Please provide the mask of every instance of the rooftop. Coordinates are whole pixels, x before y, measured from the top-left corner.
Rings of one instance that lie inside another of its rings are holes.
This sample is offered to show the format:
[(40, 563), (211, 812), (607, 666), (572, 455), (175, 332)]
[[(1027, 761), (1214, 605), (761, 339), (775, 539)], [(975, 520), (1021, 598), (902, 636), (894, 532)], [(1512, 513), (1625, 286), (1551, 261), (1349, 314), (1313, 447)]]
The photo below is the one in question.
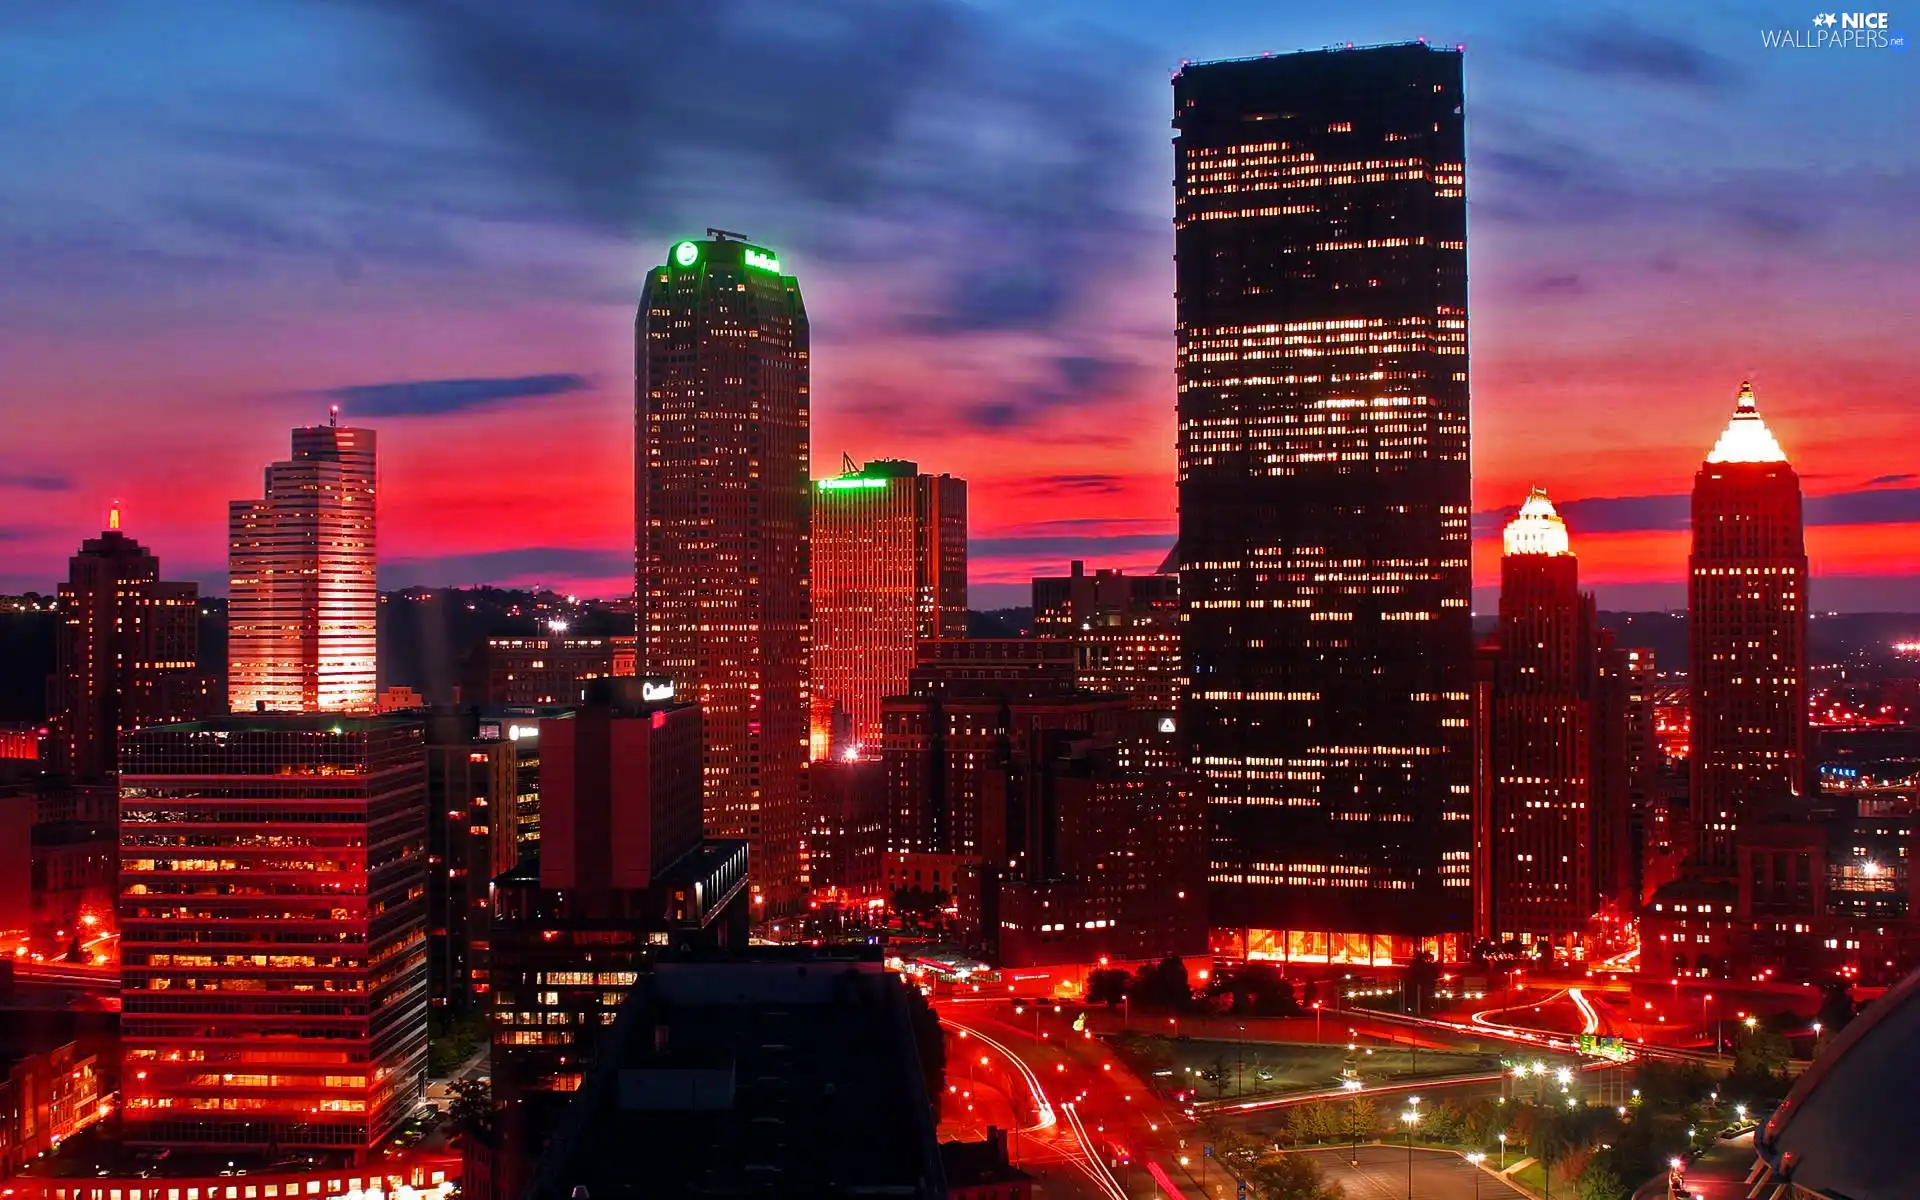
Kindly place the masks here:
[(1783, 463), (1788, 461), (1784, 451), (1759, 413), (1751, 382), (1742, 383), (1735, 411), (1707, 457), (1707, 463)]
[(627, 999), (615, 1031), (538, 1169), (532, 1193), (561, 1200), (583, 1187), (597, 1200), (762, 1194), (798, 1197), (874, 1194), (929, 1196), (944, 1194), (931, 1114), (914, 1047), (903, 984), (868, 953), (760, 949), (749, 957), (696, 956), (661, 962)]
[(1566, 526), (1543, 488), (1534, 487), (1514, 519), (1508, 522), (1503, 531), (1503, 548), (1506, 555), (1531, 555), (1566, 556), (1570, 554), (1570, 544)]

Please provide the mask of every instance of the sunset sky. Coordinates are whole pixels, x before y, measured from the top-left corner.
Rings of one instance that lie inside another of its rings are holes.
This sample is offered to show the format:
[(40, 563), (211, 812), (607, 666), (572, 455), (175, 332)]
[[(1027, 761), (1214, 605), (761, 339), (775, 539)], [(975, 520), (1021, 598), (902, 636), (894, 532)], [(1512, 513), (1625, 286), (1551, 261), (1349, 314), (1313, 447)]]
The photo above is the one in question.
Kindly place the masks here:
[[(1483, 536), (1538, 483), (1566, 513), (1586, 580), (1610, 608), (1680, 604), (1690, 478), (1750, 375), (1764, 412), (1805, 480), (1816, 607), (1920, 610), (1920, 402), (1911, 383), (1920, 319), (1920, 53), (1763, 49), (1762, 28), (1811, 29), (1800, 0), (1694, 4), (1380, 3), (879, 0), (130, 2), (0, 6), (0, 590), (49, 590), (116, 496), (169, 575), (224, 587), (224, 502), (258, 492), (261, 468), (333, 403), (380, 434), (382, 584), (543, 583), (603, 596), (631, 589), (632, 323), (640, 279), (676, 239), (715, 226), (747, 232), (799, 276), (812, 324), (815, 474), (867, 457), (906, 457), (971, 480), (975, 607), (1018, 602), (1028, 578), (1068, 562), (1151, 570), (1174, 531), (1170, 75), (1183, 60), (1425, 37), (1466, 46), (1475, 497)], [(1481, 537), (1477, 580), (1492, 583), (1498, 544)]]

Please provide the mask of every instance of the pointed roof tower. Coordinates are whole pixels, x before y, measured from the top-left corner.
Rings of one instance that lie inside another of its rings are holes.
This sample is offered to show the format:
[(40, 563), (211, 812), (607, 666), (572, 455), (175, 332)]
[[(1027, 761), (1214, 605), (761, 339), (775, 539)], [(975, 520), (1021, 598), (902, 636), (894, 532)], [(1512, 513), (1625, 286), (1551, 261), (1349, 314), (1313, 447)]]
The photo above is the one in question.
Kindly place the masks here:
[(1785, 463), (1788, 457), (1759, 413), (1750, 380), (1742, 383), (1735, 412), (1706, 458), (1707, 463)]

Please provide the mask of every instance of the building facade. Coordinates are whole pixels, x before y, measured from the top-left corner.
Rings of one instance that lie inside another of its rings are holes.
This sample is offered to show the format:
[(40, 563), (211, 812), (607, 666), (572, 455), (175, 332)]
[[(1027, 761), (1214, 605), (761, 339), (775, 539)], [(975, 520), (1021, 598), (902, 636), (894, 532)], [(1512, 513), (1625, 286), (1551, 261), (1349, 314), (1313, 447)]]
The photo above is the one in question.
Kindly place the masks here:
[(229, 704), (232, 712), (372, 712), (376, 709), (377, 571), (376, 540), (376, 439), (373, 430), (340, 426), (336, 409), (328, 425), (293, 429), (291, 458), (265, 468), (263, 497), (229, 503)]
[(1410, 957), (1422, 944), (1447, 954), (1469, 925), (1471, 659), (1466, 231), (1462, 55), (1422, 44), (1305, 53), (1186, 66), (1174, 78), (1180, 592), (1187, 687), (1179, 726), (1190, 765), (1208, 787), (1212, 920), (1246, 945), (1280, 945), (1287, 956)]
[(808, 541), (810, 516), (808, 323), (797, 282), (770, 252), (716, 230), (707, 240), (679, 242), (647, 277), (636, 327), (637, 622), (642, 673), (669, 678), (703, 711), (706, 828), (717, 837), (746, 837), (753, 846), (755, 886), (779, 908), (800, 898), (799, 853), (805, 817), (804, 774), (810, 751)]
[(48, 679), (48, 769), (88, 782), (108, 781), (116, 770), (119, 737), (134, 728), (197, 717), (209, 709), (204, 680), (198, 670), (198, 595), (195, 583), (161, 582), (158, 557), (120, 529), (118, 508), (109, 516), (109, 529), (85, 541), (70, 562), (69, 578), (59, 589), (59, 623), (55, 674)]
[(811, 564), (811, 752), (813, 758), (878, 758), (883, 698), (904, 692), (921, 643), (966, 636), (967, 496), (965, 480), (921, 473), (916, 463), (882, 459), (816, 482), (812, 511)]
[(430, 997), (434, 1011), (463, 1016), (484, 998), (489, 986), (488, 952), (493, 880), (513, 868), (519, 860), (518, 822), (519, 748), (514, 739), (481, 737), (479, 714), (473, 710), (436, 710), (427, 719), (427, 815), (429, 880), (427, 904)]
[(1600, 895), (1594, 813), (1595, 696), (1600, 668), (1594, 602), (1579, 590), (1578, 567), (1565, 526), (1544, 491), (1536, 488), (1504, 530), (1498, 622), (1493, 660), (1490, 720), (1482, 734), (1492, 762), (1485, 778), (1492, 789), (1490, 873), (1484, 883), (1491, 900), (1492, 937), (1526, 946), (1544, 943), (1565, 953), (1586, 930)]
[(490, 943), (492, 1067), (506, 1195), (520, 1195), (524, 1170), (580, 1088), (628, 993), (660, 953), (676, 947), (742, 949), (747, 943), (748, 847), (743, 839), (705, 839), (701, 820), (701, 712), (677, 700), (663, 678), (596, 680), (578, 712), (541, 720), (542, 834), (537, 858), (495, 879)]
[(564, 624), (541, 636), (495, 636), (485, 639), (469, 664), (461, 699), (466, 703), (487, 706), (550, 706), (578, 704), (584, 685), (592, 679), (636, 674), (636, 638), (631, 636), (567, 636)]
[(424, 1092), (427, 1043), (426, 782), (422, 727), (403, 718), (246, 714), (141, 730), (128, 736), (122, 755), (120, 826), (123, 1123), (128, 1143), (214, 1150), (331, 1150), (361, 1157), (412, 1112)]
[(747, 854), (739, 839), (707, 841), (702, 834), (701, 712), (677, 700), (664, 680), (635, 678), (596, 681), (579, 711), (540, 721), (542, 834), (537, 858), (496, 879), (490, 967), (493, 993), (493, 1067), (500, 1093), (509, 1106), (530, 1093), (573, 1091), (599, 1037), (633, 981), (658, 949), (684, 939), (703, 944), (743, 941)]
[(1732, 877), (1740, 822), (1750, 814), (1772, 812), (1782, 801), (1806, 795), (1807, 672), (1807, 569), (1799, 478), (1758, 411), (1751, 384), (1743, 384), (1734, 414), (1697, 473), (1692, 496), (1692, 547), (1689, 559), (1690, 755), (1696, 870), (1708, 877)]

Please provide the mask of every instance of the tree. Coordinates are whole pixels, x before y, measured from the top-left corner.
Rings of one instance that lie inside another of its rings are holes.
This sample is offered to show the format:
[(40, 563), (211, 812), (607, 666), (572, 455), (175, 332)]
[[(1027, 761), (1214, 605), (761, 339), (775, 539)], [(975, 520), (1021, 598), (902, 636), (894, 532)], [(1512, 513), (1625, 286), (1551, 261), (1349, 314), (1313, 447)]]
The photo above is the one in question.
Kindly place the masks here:
[(1260, 1200), (1342, 1200), (1345, 1194), (1339, 1184), (1327, 1179), (1313, 1160), (1304, 1156), (1291, 1154), (1276, 1154), (1260, 1159), (1247, 1173), (1246, 1179), (1252, 1194)]
[(1822, 1040), (1835, 1036), (1853, 1019), (1857, 1011), (1848, 986), (1844, 981), (1833, 981), (1824, 985), (1822, 1002), (1816, 1020), (1821, 1027), (1820, 1036)]
[(1408, 965), (1406, 979), (1406, 992), (1409, 1010), (1417, 1014), (1425, 1012), (1438, 981), (1439, 972), (1435, 957), (1430, 951), (1423, 950), (1416, 953)]
[(1603, 1154), (1595, 1156), (1577, 1178), (1577, 1200), (1622, 1200), (1629, 1195), (1629, 1190), (1607, 1157)]
[(1379, 1128), (1379, 1118), (1377, 1108), (1373, 1101), (1366, 1097), (1356, 1097), (1349, 1101), (1343, 1114), (1344, 1132), (1348, 1139), (1355, 1142), (1373, 1137)]
[(463, 1135), (472, 1134), (484, 1128), (490, 1123), (493, 1111), (490, 1084), (485, 1079), (463, 1078), (452, 1081), (448, 1086), (453, 1097), (449, 1106), (449, 1117), (457, 1132)]
[(1141, 967), (1134, 978), (1131, 993), (1135, 1000), (1141, 1004), (1176, 1010), (1184, 1009), (1191, 1004), (1193, 996), (1192, 985), (1184, 962), (1177, 957), (1169, 956), (1154, 964)]
[(1786, 1068), (1790, 1055), (1790, 1048), (1785, 1038), (1767, 1025), (1760, 1024), (1743, 1029), (1735, 1044), (1733, 1075), (1740, 1078), (1758, 1080), (1775, 1078)]
[(1126, 971), (1116, 968), (1098, 968), (1088, 973), (1085, 990), (1085, 999), (1090, 1004), (1103, 1004), (1110, 1008), (1118, 1005), (1127, 997), (1130, 978)]
[(1442, 1101), (1422, 1115), (1420, 1130), (1427, 1140), (1437, 1143), (1453, 1143), (1460, 1140), (1464, 1129), (1464, 1117), (1460, 1109), (1450, 1101)]

